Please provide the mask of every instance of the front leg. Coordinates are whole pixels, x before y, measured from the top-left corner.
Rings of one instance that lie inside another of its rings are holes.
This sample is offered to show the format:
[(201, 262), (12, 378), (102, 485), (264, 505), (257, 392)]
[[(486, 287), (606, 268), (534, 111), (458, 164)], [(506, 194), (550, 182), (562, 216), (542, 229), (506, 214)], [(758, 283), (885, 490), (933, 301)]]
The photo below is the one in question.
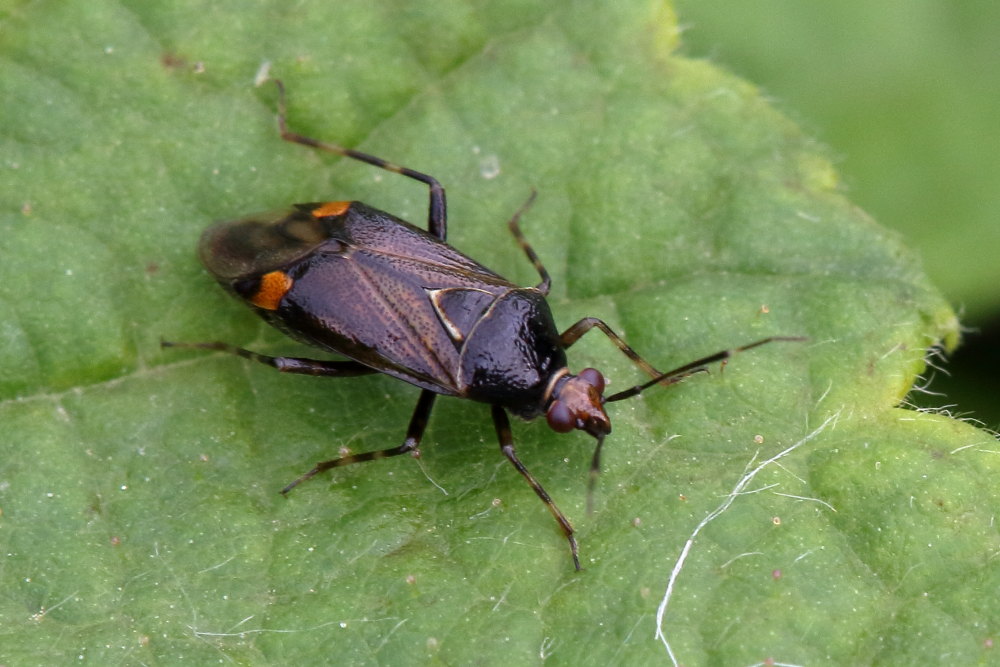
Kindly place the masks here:
[(501, 450), (504, 455), (528, 482), (539, 497), (545, 504), (558, 523), (569, 543), (574, 564), (576, 570), (581, 571), (578, 553), (578, 547), (574, 534), (574, 530), (568, 519), (556, 505), (542, 486), (520, 461), (516, 454), (509, 420), (503, 408), (498, 405), (491, 406), (493, 419)]

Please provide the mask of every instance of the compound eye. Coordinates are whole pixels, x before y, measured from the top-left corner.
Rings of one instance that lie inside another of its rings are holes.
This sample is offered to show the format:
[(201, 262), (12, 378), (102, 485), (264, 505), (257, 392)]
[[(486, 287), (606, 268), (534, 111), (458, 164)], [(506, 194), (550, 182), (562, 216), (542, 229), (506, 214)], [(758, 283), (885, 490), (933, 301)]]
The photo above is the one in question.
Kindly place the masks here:
[(593, 368), (585, 368), (579, 373), (578, 377), (588, 384), (592, 386), (597, 390), (598, 394), (602, 394), (605, 388), (605, 380), (602, 374), (597, 370)]
[(556, 400), (551, 403), (546, 415), (546, 419), (549, 426), (555, 431), (559, 433), (566, 433), (573, 430), (576, 426), (576, 419), (568, 407), (562, 401)]

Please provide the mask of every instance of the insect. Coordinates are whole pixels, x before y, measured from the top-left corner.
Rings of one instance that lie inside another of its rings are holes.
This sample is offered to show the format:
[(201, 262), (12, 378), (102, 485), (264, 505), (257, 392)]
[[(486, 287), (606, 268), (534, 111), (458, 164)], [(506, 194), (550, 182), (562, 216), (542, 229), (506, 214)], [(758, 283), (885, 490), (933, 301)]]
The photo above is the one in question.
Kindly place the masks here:
[[(546, 299), (552, 280), (517, 223), (535, 195), (508, 221), (511, 233), (541, 277), (538, 286), (521, 288), (446, 244), (446, 193), (436, 178), (361, 152), (300, 135), (287, 128), (284, 85), (278, 80), (278, 126), (282, 139), (353, 159), (424, 183), (430, 189), (427, 231), (356, 200), (298, 204), (284, 210), (218, 223), (205, 230), (199, 244), (200, 260), (221, 285), (274, 326), (301, 342), (348, 357), (345, 361), (268, 356), (220, 342), (186, 344), (163, 342), (165, 347), (183, 345), (235, 354), (285, 372), (339, 378), (383, 372), (422, 389), (402, 444), (387, 449), (347, 455), (319, 463), (281, 490), (284, 495), (302, 482), (334, 467), (406, 454), (416, 455), (437, 395), (454, 396), (489, 404), (501, 451), (549, 509), (567, 539), (575, 568), (580, 570), (579, 551), (571, 523), (516, 455), (508, 412), (529, 421), (542, 415), (555, 432), (584, 431), (597, 440), (589, 471), (591, 492), (599, 470), (602, 444), (612, 428), (605, 405), (633, 397), (654, 385), (671, 385), (737, 353), (774, 341), (800, 338), (775, 336), (704, 357), (664, 373), (651, 366), (600, 319), (588, 316), (559, 333)], [(620, 351), (652, 379), (605, 397), (605, 379), (599, 371), (588, 367), (574, 375), (567, 367), (566, 350), (594, 327), (604, 333)]]

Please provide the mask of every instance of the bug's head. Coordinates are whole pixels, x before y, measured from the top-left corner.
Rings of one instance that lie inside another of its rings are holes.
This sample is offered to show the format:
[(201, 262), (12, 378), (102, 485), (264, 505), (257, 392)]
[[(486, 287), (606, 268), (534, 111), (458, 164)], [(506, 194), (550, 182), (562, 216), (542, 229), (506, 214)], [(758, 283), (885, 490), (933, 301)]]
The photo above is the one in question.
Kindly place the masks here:
[(605, 380), (600, 372), (592, 368), (586, 368), (577, 375), (563, 375), (553, 389), (546, 415), (547, 424), (557, 432), (564, 433), (576, 429), (583, 430), (599, 440), (611, 432), (611, 423), (603, 407)]

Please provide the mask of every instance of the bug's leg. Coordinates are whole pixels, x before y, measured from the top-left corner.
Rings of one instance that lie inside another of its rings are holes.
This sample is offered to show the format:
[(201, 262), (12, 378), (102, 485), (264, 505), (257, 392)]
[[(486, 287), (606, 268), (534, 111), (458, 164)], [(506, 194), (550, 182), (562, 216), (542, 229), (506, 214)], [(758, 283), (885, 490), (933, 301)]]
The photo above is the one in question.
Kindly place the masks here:
[(282, 372), (317, 376), (334, 377), (349, 377), (376, 373), (376, 370), (354, 361), (346, 360), (335, 361), (331, 360), (321, 360), (293, 357), (278, 357), (265, 355), (220, 342), (182, 343), (166, 341), (161, 341), (161, 347), (185, 347), (220, 351), (232, 354), (270, 366)]
[(517, 211), (508, 223), (509, 228), (519, 246), (527, 256), (541, 277), (541, 282), (535, 288), (544, 295), (548, 295), (550, 289), (551, 281), (550, 277), (546, 269), (520, 229), (518, 222), (520, 218), (534, 202), (537, 192), (533, 189), (528, 199)]
[(593, 317), (588, 317), (580, 320), (564, 331), (560, 336), (560, 342), (564, 348), (568, 348), (594, 327), (599, 329), (637, 366), (652, 377), (657, 377), (663, 374), (646, 361), (636, 352), (603, 321)]
[(390, 162), (372, 155), (298, 134), (289, 130), (286, 121), (285, 88), (280, 79), (273, 79), (279, 91), (278, 112), (278, 124), (281, 137), (285, 140), (357, 160), (388, 171), (402, 175), (426, 184), (429, 188), (428, 231), (440, 240), (445, 241), (447, 229), (446, 197), (444, 188), (434, 177)]
[(780, 341), (796, 342), (809, 340), (805, 337), (795, 336), (772, 336), (738, 347), (720, 351), (688, 363), (665, 373), (660, 374), (649, 381), (614, 394), (605, 398), (604, 403), (618, 401), (633, 397), (648, 388), (656, 384), (667, 385), (674, 384), (696, 373), (706, 371), (705, 366), (712, 363), (720, 362), (724, 364), (730, 358), (736, 354), (771, 342)]
[(406, 438), (402, 444), (396, 447), (346, 456), (321, 462), (309, 471), (289, 484), (280, 491), (285, 496), (295, 487), (301, 483), (327, 470), (337, 467), (401, 455), (408, 453), (418, 453), (418, 448), (425, 429), (437, 394), (428, 390), (422, 390), (407, 430)]
[(504, 455), (528, 482), (539, 497), (545, 504), (558, 523), (569, 543), (574, 564), (577, 571), (581, 570), (578, 553), (578, 547), (574, 534), (574, 530), (568, 519), (556, 505), (541, 485), (519, 460), (516, 454), (509, 420), (503, 408), (498, 405), (491, 406), (493, 419), (501, 450)]

